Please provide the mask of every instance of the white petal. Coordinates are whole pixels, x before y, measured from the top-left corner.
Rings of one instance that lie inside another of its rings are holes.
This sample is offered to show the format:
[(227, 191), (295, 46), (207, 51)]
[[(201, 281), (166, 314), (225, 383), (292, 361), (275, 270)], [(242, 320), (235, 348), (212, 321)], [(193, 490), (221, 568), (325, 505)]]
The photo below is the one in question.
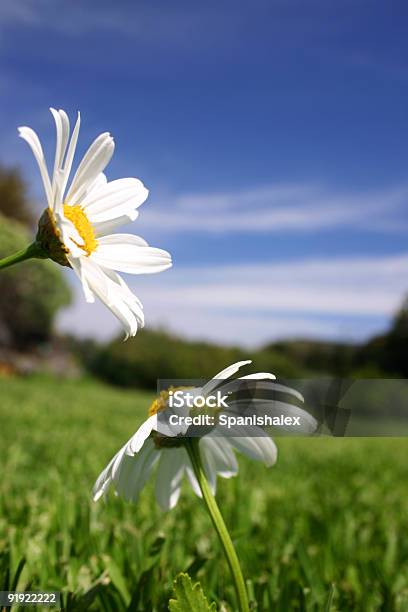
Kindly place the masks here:
[(149, 246), (147, 242), (141, 237), (133, 234), (111, 234), (101, 237), (98, 241), (99, 245), (103, 246), (110, 245), (129, 245), (138, 247), (140, 246), (144, 247)]
[(205, 449), (204, 452), (212, 455), (217, 474), (225, 478), (229, 478), (235, 476), (238, 472), (238, 464), (235, 455), (227, 438), (215, 436), (209, 435), (203, 437), (201, 443), (201, 447)]
[(139, 428), (129, 441), (127, 448), (127, 454), (132, 455), (138, 453), (151, 433), (157, 426), (157, 416), (156, 414), (147, 418), (144, 422)]
[(251, 363), (252, 363), (252, 360), (244, 360), (235, 363), (231, 365), (224, 369), (216, 375), (212, 379), (221, 380), (226, 379), (230, 377), (234, 374), (242, 367)]
[(114, 219), (106, 221), (92, 223), (93, 229), (97, 238), (108, 235), (119, 227), (127, 224), (136, 220), (139, 214), (138, 211), (136, 211), (130, 215), (123, 215)]
[(217, 374), (213, 379), (208, 382), (203, 386), (202, 391), (203, 395), (207, 395), (214, 389), (219, 386), (219, 381), (224, 380), (230, 377), (234, 374), (243, 366), (250, 364), (253, 361), (249, 360), (245, 360), (243, 361), (237, 362), (229, 366)]
[(121, 460), (125, 451), (126, 446), (125, 444), (111, 460), (105, 469), (101, 473), (97, 479), (94, 485), (93, 490), (93, 500), (96, 501), (104, 495), (108, 489), (112, 481), (112, 474), (114, 465), (120, 463)]
[(182, 448), (162, 449), (156, 477), (156, 487), (155, 485), (156, 498), (161, 508), (166, 511), (172, 509), (177, 504), (181, 489), (181, 483), (185, 469), (186, 461), (186, 451)]
[(128, 443), (126, 443), (120, 450), (115, 457), (111, 468), (111, 476), (113, 480), (116, 476), (123, 460), (124, 456), (126, 455), (126, 451)]
[(111, 467), (115, 457), (114, 457), (105, 469), (101, 473), (98, 477), (93, 487), (92, 493), (93, 499), (96, 503), (106, 492), (110, 485), (112, 480), (111, 475)]
[(133, 308), (137, 306), (135, 313), (139, 318), (143, 319), (143, 306), (141, 302), (134, 293), (130, 290), (128, 286), (121, 276), (113, 270), (104, 268), (101, 269), (107, 277), (114, 283), (114, 290), (116, 295), (130, 306)]
[(146, 443), (138, 454), (134, 456), (130, 456), (125, 453), (121, 461), (120, 466), (113, 478), (114, 485), (118, 494), (128, 501), (136, 501), (141, 490), (148, 479), (154, 465), (160, 459), (160, 452), (154, 445), (153, 440), (147, 440)]
[(300, 417), (300, 425), (296, 426), (292, 424), (279, 426), (279, 429), (287, 430), (293, 433), (312, 433), (316, 431), (318, 424), (314, 417), (301, 408), (293, 404), (277, 400), (273, 400), (251, 398), (250, 400), (239, 400), (229, 402), (229, 407), (232, 412), (244, 413), (248, 408), (255, 410), (258, 415), (275, 417), (283, 415), (290, 417)]
[(140, 246), (138, 237), (134, 236), (132, 242), (130, 242), (129, 235), (125, 234), (125, 239), (121, 240), (121, 234), (116, 234), (115, 243), (108, 244), (103, 242), (107, 237), (100, 240), (97, 249), (92, 253), (91, 258), (97, 264), (104, 267), (127, 273), (138, 274), (143, 274), (156, 273), (165, 270), (172, 266), (171, 257), (169, 253), (161, 249), (145, 246)]
[(96, 502), (105, 495), (112, 481), (110, 476), (107, 478), (103, 472), (94, 486), (92, 493), (92, 497), (94, 502)]
[(85, 196), (81, 203), (85, 210), (91, 222), (99, 222), (113, 219), (124, 214), (130, 214), (136, 210), (146, 199), (148, 195), (148, 191), (140, 180), (133, 178), (124, 178), (107, 183), (98, 189), (94, 189)]
[[(263, 391), (268, 392), (271, 394), (278, 392), (290, 395), (296, 398), (300, 402), (304, 403), (304, 399), (301, 393), (295, 389), (274, 381), (270, 383), (268, 380), (261, 378), (259, 382), (255, 383), (257, 391)], [(240, 380), (248, 379), (251, 377), (240, 377), (228, 383), (222, 387), (223, 392), (230, 391), (237, 391), (240, 387)]]
[(256, 373), (240, 377), (239, 376), (239, 380), (250, 380), (248, 379), (255, 380), (266, 380), (268, 379), (275, 380), (276, 378), (275, 374), (269, 373), (259, 372), (261, 373)]
[(115, 271), (104, 268), (102, 268), (104, 274), (108, 277), (109, 293), (111, 301), (108, 306), (119, 319), (124, 321), (123, 324), (128, 336), (133, 336), (137, 333), (137, 329), (144, 326), (144, 319), (143, 306), (139, 299), (134, 295), (125, 282)]
[[(229, 434), (228, 438), (228, 442), (238, 450), (252, 459), (256, 460), (263, 461), (266, 466), (270, 467), (276, 462), (277, 456), (277, 449), (275, 444), (271, 438), (258, 428), (253, 427), (249, 431), (251, 436), (241, 436), (233, 437)], [(229, 432), (231, 435), (231, 428)]]
[(64, 172), (60, 169), (56, 169), (54, 173), (53, 180), (53, 209), (54, 215), (59, 215), (65, 218), (63, 214), (63, 190)]
[(62, 196), (64, 196), (65, 191), (71, 171), (77, 143), (78, 139), (81, 120), (79, 111), (77, 115), (77, 120), (73, 130), (72, 134), (68, 148), (63, 169), (64, 176), (62, 184)]
[(94, 183), (98, 176), (104, 169), (109, 162), (113, 154), (114, 148), (114, 143), (112, 138), (109, 133), (103, 133), (95, 139), (84, 156), (80, 164), (74, 177), (66, 198), (66, 201), (72, 205), (79, 203), (86, 193), (89, 187)]
[[(293, 432), (306, 433), (310, 434), (316, 431), (318, 424), (315, 418), (306, 411), (294, 405), (286, 403), (287, 402), (273, 401), (273, 409), (274, 413), (282, 414), (293, 417), (300, 417), (300, 426), (288, 426), (286, 430)], [(266, 410), (263, 414), (267, 414)], [(282, 429), (286, 429), (284, 425)]]
[(82, 284), (82, 287), (84, 292), (85, 298), (88, 303), (94, 303), (95, 297), (89, 286), (83, 264), (83, 258), (75, 258), (70, 256), (66, 256), (71, 266), (74, 271), (78, 276)]
[[(297, 390), (282, 384), (278, 383), (273, 383), (272, 387), (273, 391), (279, 391), (292, 395), (297, 398), (297, 399), (303, 403), (304, 403), (304, 398), (302, 394), (298, 391)], [(262, 384), (259, 388), (265, 388)]]
[(102, 172), (96, 176), (96, 177), (93, 183), (89, 186), (86, 194), (85, 197), (88, 197), (88, 195), (100, 189), (106, 185), (108, 181), (106, 175)]
[(70, 126), (68, 117), (62, 109), (58, 111), (52, 108), (49, 108), (52, 114), (56, 125), (56, 145), (53, 176), (52, 186), (55, 199), (56, 195), (56, 182), (57, 172), (62, 169), (70, 132)]
[(143, 311), (140, 302), (131, 292), (122, 279), (117, 275), (113, 278), (112, 271), (106, 270), (93, 262), (91, 258), (84, 256), (81, 260), (81, 272), (91, 292), (97, 296), (111, 311), (119, 320), (123, 326), (126, 332), (126, 337), (135, 335), (139, 326), (142, 327), (144, 323)]
[(110, 221), (114, 221), (120, 217), (127, 216), (133, 221), (137, 218), (138, 214), (133, 202), (127, 202), (117, 206), (113, 206), (104, 212), (96, 214), (87, 212), (88, 217), (92, 224), (100, 223)]
[(116, 302), (106, 303), (108, 307), (121, 323), (125, 331), (125, 336), (124, 340), (126, 340), (130, 337), (134, 337), (137, 332), (139, 327), (143, 327), (143, 325), (138, 319), (135, 315), (133, 311), (126, 303), (119, 301)]
[[(108, 282), (102, 270), (90, 262), (88, 257), (81, 257), (77, 267), (79, 268), (81, 283), (82, 281), (86, 298), (88, 294), (88, 290), (94, 294), (105, 303), (108, 301)], [(74, 268), (75, 272), (76, 268)]]
[[(246, 399), (229, 399), (228, 404), (230, 408), (234, 407), (239, 407), (243, 410), (249, 407), (254, 407), (260, 400), (258, 392), (263, 391), (268, 393), (270, 400), (262, 398), (262, 401), (271, 402), (278, 401), (274, 399), (276, 392), (284, 393), (292, 396), (303, 403), (305, 398), (296, 390), (276, 382), (273, 374), (263, 373), (257, 373), (250, 375), (232, 379), (217, 386), (222, 393), (234, 396), (241, 391), (247, 389), (251, 389), (251, 396)], [(241, 381), (255, 381), (253, 382), (247, 382), (241, 383)]]
[(46, 195), (48, 206), (52, 208), (53, 198), (52, 190), (48, 172), (41, 144), (37, 135), (31, 128), (23, 126), (18, 129), (20, 137), (24, 139), (29, 145), (33, 153), (38, 165), (42, 179)]

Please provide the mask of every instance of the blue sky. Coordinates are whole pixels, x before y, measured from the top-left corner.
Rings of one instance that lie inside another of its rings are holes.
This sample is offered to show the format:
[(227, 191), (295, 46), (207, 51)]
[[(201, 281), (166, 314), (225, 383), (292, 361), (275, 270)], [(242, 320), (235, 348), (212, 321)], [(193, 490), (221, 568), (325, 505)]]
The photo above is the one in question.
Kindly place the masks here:
[[(36, 130), (52, 156), (54, 133), (48, 106), (65, 108), (71, 116), (80, 108), (83, 120), (80, 153), (99, 132), (110, 130), (116, 141), (116, 153), (107, 171), (108, 177), (137, 176), (150, 188), (150, 196), (131, 230), (173, 253), (174, 269), (159, 276), (128, 279), (145, 304), (147, 325), (163, 325), (183, 335), (254, 346), (287, 335), (359, 340), (384, 329), (408, 288), (408, 44), (406, 34), (408, 9), (405, 2), (283, 0), (209, 3), (61, 2), (57, 0), (3, 0), (0, 9), (0, 162), (22, 167), (38, 207), (42, 197), (37, 170), (26, 145), (17, 138), (16, 126), (29, 125)], [(60, 317), (61, 328), (106, 339), (119, 329), (102, 307), (85, 304), (75, 283), (76, 305)]]

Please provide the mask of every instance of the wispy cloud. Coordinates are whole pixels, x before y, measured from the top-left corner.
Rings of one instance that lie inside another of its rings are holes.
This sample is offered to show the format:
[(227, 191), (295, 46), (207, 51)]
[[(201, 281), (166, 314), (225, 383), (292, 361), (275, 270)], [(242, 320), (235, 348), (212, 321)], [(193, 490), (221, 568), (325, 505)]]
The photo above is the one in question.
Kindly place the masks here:
[[(333, 315), (374, 316), (390, 316), (398, 306), (407, 287), (408, 269), (408, 253), (400, 256), (367, 258), (346, 258), (331, 260), (307, 260), (282, 263), (236, 265), (172, 270), (156, 283), (149, 282), (149, 292), (154, 302), (171, 303), (178, 305), (203, 306), (209, 309), (224, 309), (249, 312), (284, 312)], [(140, 282), (132, 282), (136, 290)]]
[(0, 6), (0, 22), (1, 26), (13, 25), (14, 24), (35, 26), (41, 23), (41, 19), (42, 9), (45, 8), (44, 2), (40, 1), (36, 3), (32, 0), (3, 0)]
[(359, 227), (368, 230), (406, 231), (408, 224), (407, 208), (408, 198), (408, 185), (403, 185), (373, 192), (348, 193), (313, 184), (276, 184), (255, 189), (227, 192), (180, 195), (155, 204), (154, 208), (147, 207), (144, 212), (145, 224), (165, 227), (167, 231), (179, 232), (188, 230), (204, 232), (275, 232), (279, 231), (308, 232), (321, 229)]
[[(210, 234), (231, 233), (273, 233), (277, 232), (308, 233), (321, 230), (356, 228), (366, 231), (406, 233), (408, 226), (408, 184), (397, 184), (374, 190), (347, 191), (337, 187), (315, 182), (278, 183), (233, 190), (169, 194), (159, 197), (152, 194), (147, 204), (143, 206), (140, 221), (142, 228), (148, 228), (155, 234), (160, 227), (167, 233), (197, 232)], [(33, 173), (32, 161), (13, 130), (11, 135), (7, 131), (5, 140), (0, 146), (0, 157), (6, 157), (26, 167), (27, 176), (34, 176), (33, 194), (41, 193), (41, 186), (37, 175)], [(47, 150), (52, 151), (54, 146), (54, 135), (47, 122), (47, 113), (36, 111), (34, 117), (43, 129), (41, 139)], [(92, 134), (83, 134), (81, 138), (91, 140)], [(126, 168), (126, 155), (121, 164)], [(0, 77), (0, 91), (2, 82)]]
[[(289, 336), (345, 337), (349, 339), (362, 339), (386, 326), (387, 322), (400, 305), (407, 287), (408, 269), (408, 252), (398, 256), (377, 258), (345, 258), (333, 260), (307, 260), (278, 264), (262, 264), (173, 269), (157, 279), (149, 278), (131, 279), (131, 286), (145, 304), (148, 325), (161, 324), (185, 336), (205, 338), (220, 342), (232, 342), (245, 345), (260, 344), (274, 338)], [(85, 305), (80, 295), (75, 307), (63, 315), (60, 322), (63, 329), (74, 328), (80, 333), (107, 337), (118, 329), (109, 315), (100, 309), (91, 312), (92, 306)]]
[[(235, 29), (245, 23), (245, 14), (251, 14), (251, 3), (243, 3), (239, 12), (234, 11), (231, 7), (177, 4), (156, 6), (123, 0), (121, 5), (104, 0), (91, 1), (84, 3), (67, 3), (63, 0), (2, 0), (0, 7), (0, 25), (50, 29), (71, 36), (78, 36), (94, 33), (110, 33), (137, 38), (137, 42), (150, 42), (154, 40), (184, 46), (188, 43), (190, 50), (194, 52), (194, 46), (191, 46), (191, 32), (202, 33), (205, 29), (208, 46), (214, 39), (214, 34), (219, 43), (222, 43), (222, 32), (229, 28)], [(197, 39), (203, 43), (202, 36)], [(64, 17), (60, 18), (63, 10)]]

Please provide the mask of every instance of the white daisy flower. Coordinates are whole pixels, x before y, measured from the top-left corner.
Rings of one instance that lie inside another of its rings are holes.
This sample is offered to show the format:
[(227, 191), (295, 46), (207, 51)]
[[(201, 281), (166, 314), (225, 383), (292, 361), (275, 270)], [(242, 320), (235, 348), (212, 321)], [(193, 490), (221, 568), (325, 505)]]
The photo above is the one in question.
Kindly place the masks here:
[[(135, 502), (153, 469), (157, 464), (156, 488), (156, 499), (163, 510), (168, 510), (174, 507), (179, 499), (183, 477), (186, 476), (195, 493), (201, 497), (201, 491), (194, 472), (185, 443), (186, 428), (181, 425), (170, 426), (165, 419), (158, 422), (158, 415), (168, 408), (169, 391), (162, 391), (149, 410), (149, 416), (145, 421), (113, 458), (97, 479), (93, 489), (94, 502), (100, 499), (112, 485), (118, 495), (129, 501)], [(233, 450), (238, 450), (253, 459), (261, 461), (268, 467), (273, 465), (277, 458), (277, 449), (273, 440), (258, 426), (228, 430), (217, 424), (199, 439), (199, 447), (205, 473), (211, 489), (215, 494), (217, 477), (229, 478), (238, 474), (238, 464)], [(252, 363), (248, 360), (235, 363), (222, 371), (202, 387), (193, 389), (195, 394), (207, 396), (217, 388), (227, 389), (223, 382), (230, 378), (243, 366)], [(275, 375), (268, 373), (256, 373), (236, 380), (268, 381), (275, 379)], [(303, 401), (302, 395), (287, 387), (277, 384), (287, 393), (291, 393), (299, 400)], [(280, 410), (286, 408), (289, 413), (296, 407), (280, 402)]]
[(40, 170), (48, 205), (40, 220), (36, 242), (44, 252), (44, 257), (49, 257), (61, 265), (70, 266), (81, 280), (86, 300), (91, 303), (98, 297), (120, 321), (126, 332), (126, 337), (133, 336), (144, 323), (142, 305), (117, 272), (140, 274), (161, 272), (172, 266), (170, 254), (161, 249), (150, 247), (144, 239), (132, 234), (117, 234), (111, 233), (119, 226), (137, 218), (138, 208), (147, 198), (148, 191), (140, 180), (135, 178), (124, 178), (108, 182), (103, 172), (114, 153), (114, 141), (109, 133), (103, 133), (96, 138), (85, 154), (68, 187), (80, 126), (80, 117), (79, 113), (71, 135), (69, 118), (64, 111), (50, 108), (56, 124), (56, 147), (53, 171), (50, 178), (40, 140), (30, 127), (19, 127), (19, 134), (30, 146)]

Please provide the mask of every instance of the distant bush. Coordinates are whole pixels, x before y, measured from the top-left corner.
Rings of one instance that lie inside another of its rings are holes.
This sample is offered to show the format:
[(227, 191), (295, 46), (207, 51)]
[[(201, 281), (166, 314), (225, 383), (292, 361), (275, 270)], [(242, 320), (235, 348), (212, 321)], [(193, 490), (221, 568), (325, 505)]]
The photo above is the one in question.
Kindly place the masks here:
[(134, 338), (124, 343), (120, 338), (104, 346), (99, 346), (93, 342), (75, 341), (77, 353), (89, 371), (107, 382), (121, 386), (155, 388), (157, 379), (209, 378), (233, 362), (246, 359), (253, 359), (251, 371), (267, 371), (283, 379), (333, 376), (337, 377), (364, 378), (408, 377), (406, 350), (408, 343), (408, 303), (406, 302), (396, 316), (389, 332), (360, 345), (339, 342), (304, 339), (276, 341), (256, 351), (233, 347), (218, 346), (210, 343), (189, 341), (163, 331), (143, 330)]
[(279, 341), (271, 344), (264, 349), (267, 351), (273, 351), (281, 355), (297, 366), (297, 368), (311, 374), (318, 372), (325, 374), (339, 376), (345, 376), (352, 370), (357, 349), (356, 345), (337, 342), (301, 339)]
[(188, 341), (169, 334), (164, 331), (142, 330), (134, 339), (124, 342), (118, 339), (104, 347), (86, 352), (86, 364), (92, 373), (112, 384), (128, 387), (156, 388), (157, 379), (173, 379), (210, 378), (223, 369), (234, 362), (246, 359), (253, 359), (252, 371), (271, 371), (280, 376), (295, 376), (296, 369), (286, 358), (272, 352), (259, 351), (255, 352), (234, 347), (226, 347), (204, 342)]
[(375, 364), (379, 368), (388, 376), (397, 377), (408, 377), (408, 361), (407, 357), (408, 341), (408, 299), (406, 299), (401, 308), (394, 317), (390, 330), (385, 334), (374, 337), (360, 348), (357, 355), (357, 361), (360, 366), (367, 363), (371, 365)]
[(34, 226), (34, 219), (30, 207), (26, 185), (17, 169), (8, 169), (0, 166), (0, 213), (7, 217), (15, 220), (27, 226)]
[(408, 343), (408, 299), (406, 299), (400, 310), (396, 315), (386, 341), (385, 352), (386, 350), (386, 360), (385, 364), (390, 372), (391, 368), (404, 377), (408, 377), (408, 361), (407, 357)]
[[(43, 260), (29, 260), (20, 264), (0, 271), (0, 344), (21, 349), (49, 339), (51, 333), (55, 315), (60, 308), (69, 304), (71, 300), (70, 291), (57, 266), (49, 261)], [(27, 246), (32, 238), (21, 223), (8, 219), (0, 214), (0, 258), (9, 255)]]

